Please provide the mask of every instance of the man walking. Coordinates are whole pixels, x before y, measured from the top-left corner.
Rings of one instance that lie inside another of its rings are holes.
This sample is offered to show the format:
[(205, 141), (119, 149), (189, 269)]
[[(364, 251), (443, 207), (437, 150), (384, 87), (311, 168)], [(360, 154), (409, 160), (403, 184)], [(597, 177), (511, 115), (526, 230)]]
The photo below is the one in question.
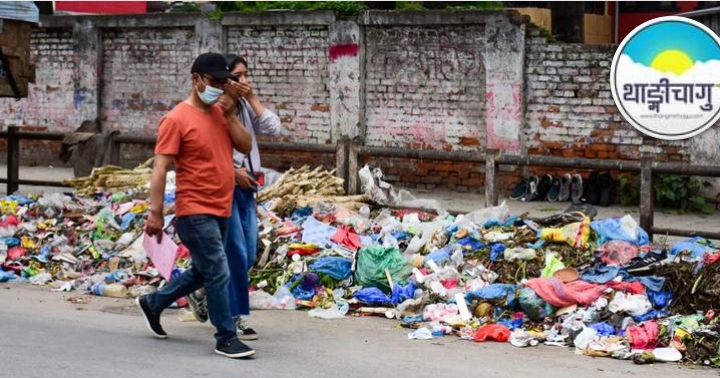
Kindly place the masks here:
[[(235, 178), (235, 187), (233, 203), (233, 213), (228, 222), (228, 234), (225, 247), (230, 269), (230, 283), (229, 287), (231, 312), (236, 322), (238, 336), (242, 340), (258, 340), (258, 333), (245, 322), (250, 313), (249, 298), (249, 279), (248, 272), (255, 262), (258, 249), (258, 222), (256, 209), (255, 194), (261, 184), (255, 180), (261, 172), (260, 155), (256, 138), (257, 133), (267, 135), (279, 135), (281, 128), (280, 119), (275, 113), (263, 106), (255, 94), (247, 77), (248, 63), (244, 58), (234, 54), (226, 54), (225, 58), (232, 75), (239, 85), (233, 89), (238, 89), (238, 116), (242, 124), (247, 127), (252, 139), (252, 150), (248, 155), (234, 150)], [(188, 303), (196, 319), (201, 322), (206, 321), (208, 316), (204, 290), (188, 295)]]
[(168, 168), (174, 164), (176, 171), (176, 228), (181, 241), (189, 250), (192, 260), (192, 268), (171, 280), (167, 286), (153, 294), (137, 298), (137, 303), (151, 332), (158, 338), (168, 337), (160, 323), (160, 313), (175, 301), (202, 287), (206, 288), (211, 323), (216, 327), (216, 353), (233, 358), (251, 357), (255, 352), (238, 339), (230, 308), (228, 290), (229, 271), (224, 246), (228, 220), (230, 216), (234, 185), (233, 148), (247, 154), (252, 148), (250, 135), (237, 118), (236, 100), (223, 94), (228, 86), (239, 85), (229, 80), (231, 75), (222, 54), (204, 53), (196, 59), (191, 69), (193, 88), (188, 98), (163, 117), (159, 126), (151, 188), (151, 211), (145, 226), (146, 233), (161, 240), (163, 233), (163, 198)]

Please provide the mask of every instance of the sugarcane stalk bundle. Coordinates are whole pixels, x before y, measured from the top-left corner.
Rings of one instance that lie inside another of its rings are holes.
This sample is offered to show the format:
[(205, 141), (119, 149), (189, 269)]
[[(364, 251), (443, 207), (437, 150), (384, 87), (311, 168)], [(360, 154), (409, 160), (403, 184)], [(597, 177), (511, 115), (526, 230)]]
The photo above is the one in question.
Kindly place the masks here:
[(289, 195), (294, 196), (301, 196), (303, 195), (325, 197), (332, 197), (344, 194), (344, 179), (334, 176), (336, 170), (326, 171), (319, 167), (312, 170), (307, 166), (304, 166), (297, 170), (293, 168), (284, 174), (275, 183), (258, 194), (258, 201), (263, 202), (273, 198), (281, 198)]

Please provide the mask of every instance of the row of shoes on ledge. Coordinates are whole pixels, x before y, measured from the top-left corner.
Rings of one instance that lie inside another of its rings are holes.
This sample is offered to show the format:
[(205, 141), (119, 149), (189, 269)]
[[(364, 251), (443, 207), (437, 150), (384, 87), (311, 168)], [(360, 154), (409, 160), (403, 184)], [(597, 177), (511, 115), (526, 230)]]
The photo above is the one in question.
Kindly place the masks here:
[(519, 200), (524, 202), (537, 201), (564, 202), (571, 201), (575, 203), (588, 203), (593, 205), (608, 206), (612, 203), (615, 187), (614, 181), (609, 172), (591, 172), (587, 180), (583, 180), (581, 174), (566, 174), (561, 177), (554, 177), (548, 174), (541, 177), (530, 175), (524, 178), (515, 187), (510, 197), (513, 200)]

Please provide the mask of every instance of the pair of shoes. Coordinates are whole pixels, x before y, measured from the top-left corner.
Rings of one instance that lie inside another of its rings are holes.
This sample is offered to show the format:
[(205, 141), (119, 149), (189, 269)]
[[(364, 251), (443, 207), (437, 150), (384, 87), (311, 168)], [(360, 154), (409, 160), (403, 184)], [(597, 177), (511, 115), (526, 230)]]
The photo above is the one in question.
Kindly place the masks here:
[(609, 172), (597, 173), (599, 172), (591, 172), (587, 181), (586, 196), (587, 202), (593, 205), (599, 205), (605, 207), (610, 206), (615, 188), (615, 184)]
[(576, 174), (572, 176), (570, 186), (570, 198), (573, 204), (578, 204), (585, 201), (584, 194), (583, 180), (582, 175)]
[(205, 323), (208, 319), (208, 315), (206, 297), (199, 298), (195, 292), (194, 292), (185, 297), (193, 315), (197, 321), (201, 323)]
[[(216, 344), (215, 353), (232, 358), (243, 358), (251, 356), (255, 354), (254, 350), (241, 342), (238, 338), (234, 338), (224, 342), (219, 342)], [(136, 302), (145, 321), (147, 327), (156, 338), (165, 339), (167, 338), (167, 334), (163, 329), (160, 323), (160, 316), (152, 313), (147, 302), (147, 296), (137, 297)]]
[(538, 177), (534, 175), (530, 175), (527, 180), (527, 186), (526, 191), (520, 199), (523, 202), (530, 202), (535, 200), (538, 196), (538, 185), (540, 181)]
[(515, 188), (510, 198), (514, 200), (519, 200), (523, 202), (529, 202), (538, 200), (542, 201), (547, 199), (552, 180), (552, 176), (548, 175), (542, 177), (542, 179), (535, 175), (531, 175), (526, 178), (523, 178), (519, 184)]
[(554, 177), (546, 173), (542, 178), (532, 175), (522, 179), (520, 183), (515, 187), (510, 197), (513, 200), (519, 200), (525, 202), (537, 201), (564, 202), (570, 200), (574, 203), (581, 203), (583, 200), (583, 179), (578, 173), (573, 176), (566, 174), (560, 178), (552, 178)]
[(248, 326), (246, 322), (244, 322), (239, 316), (236, 320), (236, 327), (238, 336), (240, 340), (253, 341), (258, 339), (258, 335), (256, 331), (252, 328)]

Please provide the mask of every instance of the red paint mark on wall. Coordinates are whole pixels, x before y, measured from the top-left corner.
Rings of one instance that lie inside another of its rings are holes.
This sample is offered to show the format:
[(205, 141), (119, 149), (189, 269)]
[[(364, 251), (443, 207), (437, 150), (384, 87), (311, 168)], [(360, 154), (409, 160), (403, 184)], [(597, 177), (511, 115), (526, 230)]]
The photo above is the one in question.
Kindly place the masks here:
[(341, 45), (334, 45), (329, 47), (329, 58), (331, 62), (335, 62), (338, 59), (344, 57), (354, 57), (358, 55), (360, 49), (358, 44), (345, 44)]

